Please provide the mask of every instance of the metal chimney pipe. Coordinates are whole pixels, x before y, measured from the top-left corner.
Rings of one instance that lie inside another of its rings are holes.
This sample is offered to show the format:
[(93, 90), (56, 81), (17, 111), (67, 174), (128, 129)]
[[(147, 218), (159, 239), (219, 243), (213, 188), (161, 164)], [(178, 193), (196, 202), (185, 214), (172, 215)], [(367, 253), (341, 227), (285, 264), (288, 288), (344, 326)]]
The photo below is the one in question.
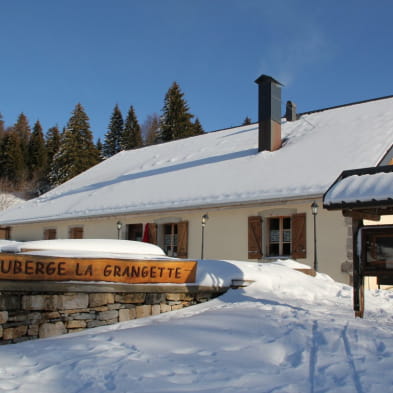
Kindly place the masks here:
[(287, 121), (293, 121), (297, 120), (296, 109), (296, 105), (295, 103), (291, 101), (287, 101), (286, 106), (286, 113), (285, 118), (286, 116)]
[(281, 138), (281, 88), (282, 84), (271, 77), (266, 75), (261, 75), (255, 82), (259, 87), (258, 120), (259, 118), (259, 136), (258, 151), (274, 151), (280, 148), (282, 143)]

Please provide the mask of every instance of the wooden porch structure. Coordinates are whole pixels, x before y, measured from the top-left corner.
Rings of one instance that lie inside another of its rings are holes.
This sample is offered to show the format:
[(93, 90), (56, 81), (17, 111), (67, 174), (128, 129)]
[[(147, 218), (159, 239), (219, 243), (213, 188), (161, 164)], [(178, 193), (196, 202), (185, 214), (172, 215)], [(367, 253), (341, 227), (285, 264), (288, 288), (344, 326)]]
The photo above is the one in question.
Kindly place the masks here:
[[(323, 196), (323, 207), (329, 210), (342, 210), (343, 216), (352, 218), (353, 276), (353, 307), (356, 317), (363, 317), (364, 311), (364, 276), (376, 276), (378, 285), (393, 285), (393, 236), (393, 226), (379, 225), (365, 227), (363, 220), (379, 221), (382, 215), (393, 215), (393, 165), (358, 169), (344, 171)], [(387, 252), (386, 256), (376, 250), (382, 246)]]

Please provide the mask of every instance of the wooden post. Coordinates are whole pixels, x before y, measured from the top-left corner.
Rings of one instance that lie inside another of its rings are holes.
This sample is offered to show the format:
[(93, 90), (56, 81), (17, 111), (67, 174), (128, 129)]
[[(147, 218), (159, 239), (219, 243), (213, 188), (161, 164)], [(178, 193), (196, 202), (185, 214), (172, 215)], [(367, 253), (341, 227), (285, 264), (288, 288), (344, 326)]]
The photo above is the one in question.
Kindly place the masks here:
[(364, 310), (364, 279), (363, 275), (362, 262), (359, 255), (358, 250), (357, 238), (359, 229), (362, 227), (363, 223), (361, 219), (352, 217), (352, 231), (353, 253), (353, 308), (355, 312), (355, 317), (363, 318)]

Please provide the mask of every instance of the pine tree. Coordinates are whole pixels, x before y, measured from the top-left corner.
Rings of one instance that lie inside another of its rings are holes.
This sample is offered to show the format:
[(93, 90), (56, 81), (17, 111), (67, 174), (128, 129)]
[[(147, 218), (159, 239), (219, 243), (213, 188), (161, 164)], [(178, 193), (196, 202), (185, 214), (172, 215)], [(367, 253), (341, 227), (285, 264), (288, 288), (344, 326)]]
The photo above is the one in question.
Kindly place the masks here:
[(103, 154), (104, 158), (108, 158), (121, 151), (121, 140), (124, 128), (124, 124), (122, 114), (117, 104), (114, 108), (108, 128), (108, 132), (106, 133), (103, 148)]
[(158, 115), (156, 114), (152, 114), (154, 115), (148, 115), (146, 120), (143, 124), (142, 127), (145, 143), (145, 145), (151, 145), (155, 144), (159, 142), (160, 132), (160, 119)]
[(196, 118), (194, 124), (193, 131), (193, 135), (199, 135), (204, 134), (204, 131), (202, 126), (198, 118)]
[(184, 96), (178, 84), (174, 82), (166, 94), (162, 111), (163, 113), (160, 126), (161, 128), (161, 137), (164, 142), (187, 137), (193, 135), (193, 131), (194, 125), (191, 120), (194, 116), (189, 112), (189, 108), (187, 103), (183, 97)]
[(92, 134), (90, 130), (89, 119), (80, 103), (78, 103), (75, 108), (65, 130), (62, 135), (60, 149), (54, 156), (50, 176), (51, 184), (58, 185), (72, 178), (82, 172), (88, 169), (99, 162), (99, 154), (96, 147), (93, 142)]
[(13, 183), (17, 187), (24, 179), (25, 172), (25, 168), (22, 151), (21, 150), (21, 144), (18, 136), (14, 131), (9, 131), (5, 133), (0, 146), (0, 162), (1, 174), (2, 178)]
[(52, 184), (50, 177), (51, 172), (55, 155), (56, 155), (60, 148), (61, 139), (61, 135), (59, 130), (57, 126), (49, 128), (46, 134), (46, 140), (47, 162), (47, 168), (45, 177), (46, 177), (45, 181), (47, 189), (51, 188), (54, 184)]
[(47, 151), (44, 138), (42, 127), (38, 120), (34, 125), (30, 140), (28, 146), (28, 170), (29, 180), (37, 181), (37, 186), (38, 190), (41, 189), (47, 169)]
[(99, 137), (96, 144), (96, 148), (98, 152), (101, 159), (105, 158), (103, 156), (103, 145), (100, 138)]
[(3, 137), (5, 133), (5, 128), (2, 114), (0, 112), (0, 142)]
[(46, 135), (46, 145), (47, 155), (48, 165), (50, 166), (53, 160), (54, 155), (57, 153), (60, 147), (60, 143), (61, 135), (59, 130), (57, 126), (56, 126), (49, 128)]
[(244, 120), (242, 124), (243, 125), (250, 125), (252, 122), (251, 118), (247, 116)]
[(26, 177), (28, 176), (28, 160), (29, 162), (28, 153), (28, 146), (31, 135), (31, 131), (29, 123), (27, 117), (22, 112), (18, 117), (17, 121), (12, 128), (12, 130), (18, 137), (22, 154), (23, 162), (23, 176)]
[(128, 112), (127, 117), (125, 122), (124, 131), (121, 140), (121, 145), (122, 149), (127, 150), (134, 149), (143, 146), (142, 134), (141, 133), (141, 128), (138, 122), (133, 106), (131, 106)]

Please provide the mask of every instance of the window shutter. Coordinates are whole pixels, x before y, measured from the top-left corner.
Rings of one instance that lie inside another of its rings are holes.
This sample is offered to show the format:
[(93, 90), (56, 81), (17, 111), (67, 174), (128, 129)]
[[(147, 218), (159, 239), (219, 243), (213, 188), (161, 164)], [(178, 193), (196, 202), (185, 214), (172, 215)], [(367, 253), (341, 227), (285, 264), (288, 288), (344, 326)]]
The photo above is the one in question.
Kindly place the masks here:
[(153, 223), (147, 223), (148, 227), (149, 243), (156, 244), (157, 244), (157, 224)]
[(0, 228), (0, 239), (5, 239), (10, 240), (11, 238), (11, 229), (10, 227), (6, 227), (4, 228)]
[(263, 254), (262, 249), (262, 218), (259, 216), (249, 216), (248, 219), (248, 259), (258, 259), (262, 258)]
[(178, 234), (177, 253), (177, 257), (180, 258), (188, 258), (188, 223), (189, 222), (185, 221), (184, 222), (180, 222), (177, 224)]
[(306, 213), (299, 213), (301, 214), (296, 214), (292, 216), (292, 257), (296, 259), (297, 258), (306, 258), (307, 254), (306, 253)]
[(83, 239), (83, 227), (71, 227), (69, 231), (69, 238), (72, 239)]
[(44, 240), (49, 240), (56, 239), (57, 233), (56, 234), (56, 229), (50, 228), (52, 229), (45, 229), (44, 232)]

